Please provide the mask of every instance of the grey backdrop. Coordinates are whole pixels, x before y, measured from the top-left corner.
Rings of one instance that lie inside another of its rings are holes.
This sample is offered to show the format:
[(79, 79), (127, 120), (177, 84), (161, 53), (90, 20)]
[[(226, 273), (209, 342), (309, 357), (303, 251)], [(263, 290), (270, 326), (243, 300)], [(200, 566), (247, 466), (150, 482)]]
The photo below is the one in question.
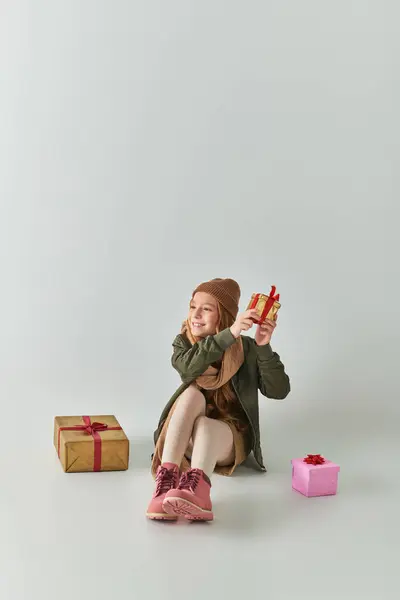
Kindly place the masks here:
[(277, 286), (283, 304), (273, 346), (282, 357), (292, 381), (292, 393), (283, 403), (261, 400), (264, 455), (271, 473), (286, 471), (291, 457), (319, 451), (343, 465), (342, 481), (362, 463), (371, 479), (359, 482), (365, 492), (375, 485), (373, 471), (381, 468), (380, 444), (398, 450), (399, 224), (399, 3), (366, 0), (252, 2), (224, 1), (21, 1), (2, 0), (0, 8), (0, 387), (3, 426), (1, 433), (2, 463), (10, 481), (28, 476), (35, 489), (35, 472), (52, 451), (52, 420), (55, 414), (116, 413), (133, 442), (133, 456), (142, 451), (141, 467), (146, 468), (152, 433), (161, 409), (180, 380), (170, 367), (171, 343), (180, 327), (192, 289), (200, 281), (218, 276), (237, 278), (242, 288), (241, 310), (245, 308), (251, 293)]

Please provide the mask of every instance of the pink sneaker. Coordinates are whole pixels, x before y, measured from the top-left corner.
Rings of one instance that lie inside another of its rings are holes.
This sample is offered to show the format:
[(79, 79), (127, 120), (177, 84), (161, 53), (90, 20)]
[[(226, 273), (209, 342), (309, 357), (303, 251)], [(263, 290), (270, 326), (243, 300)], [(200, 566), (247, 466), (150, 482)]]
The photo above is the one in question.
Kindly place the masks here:
[(164, 463), (158, 467), (156, 478), (156, 487), (149, 505), (147, 509), (146, 515), (149, 519), (156, 520), (176, 520), (178, 516), (167, 514), (163, 508), (163, 503), (166, 493), (177, 486), (179, 481), (179, 470), (178, 466), (172, 463)]
[(207, 475), (200, 469), (190, 469), (182, 474), (178, 487), (167, 492), (163, 504), (164, 511), (172, 515), (181, 515), (192, 521), (210, 521), (214, 518), (212, 510), (212, 505), (210, 497), (211, 482)]

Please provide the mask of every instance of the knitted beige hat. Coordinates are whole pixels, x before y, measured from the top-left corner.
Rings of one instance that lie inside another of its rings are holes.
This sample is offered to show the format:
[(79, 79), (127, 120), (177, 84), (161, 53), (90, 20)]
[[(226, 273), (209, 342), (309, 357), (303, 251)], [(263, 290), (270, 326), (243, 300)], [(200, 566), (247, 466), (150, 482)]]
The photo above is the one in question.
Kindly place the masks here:
[(241, 292), (238, 283), (232, 279), (215, 278), (207, 282), (201, 283), (194, 291), (192, 297), (198, 292), (204, 292), (212, 295), (235, 319), (238, 313), (240, 296)]

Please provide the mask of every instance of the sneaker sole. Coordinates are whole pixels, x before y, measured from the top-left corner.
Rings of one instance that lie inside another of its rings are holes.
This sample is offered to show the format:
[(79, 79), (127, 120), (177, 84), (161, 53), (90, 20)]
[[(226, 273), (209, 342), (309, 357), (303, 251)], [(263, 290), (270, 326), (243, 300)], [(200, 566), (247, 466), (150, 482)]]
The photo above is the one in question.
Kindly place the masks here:
[(179, 497), (169, 497), (163, 501), (163, 509), (169, 514), (183, 516), (187, 519), (193, 521), (212, 521), (214, 518), (212, 511), (205, 510), (186, 500)]
[(177, 517), (173, 515), (161, 513), (146, 513), (146, 517), (151, 520), (160, 520), (173, 521), (177, 519)]

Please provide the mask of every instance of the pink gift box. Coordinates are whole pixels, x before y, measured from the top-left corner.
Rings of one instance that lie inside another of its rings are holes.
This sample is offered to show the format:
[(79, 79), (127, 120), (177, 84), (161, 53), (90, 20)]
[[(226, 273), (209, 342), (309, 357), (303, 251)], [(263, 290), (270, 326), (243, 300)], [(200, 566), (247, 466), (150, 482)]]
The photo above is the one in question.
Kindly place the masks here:
[(291, 459), (292, 469), (292, 489), (293, 489), (308, 497), (331, 495), (337, 494), (338, 480), (338, 474), (340, 470), (340, 466), (326, 459), (322, 464), (309, 464), (305, 462), (303, 458)]

